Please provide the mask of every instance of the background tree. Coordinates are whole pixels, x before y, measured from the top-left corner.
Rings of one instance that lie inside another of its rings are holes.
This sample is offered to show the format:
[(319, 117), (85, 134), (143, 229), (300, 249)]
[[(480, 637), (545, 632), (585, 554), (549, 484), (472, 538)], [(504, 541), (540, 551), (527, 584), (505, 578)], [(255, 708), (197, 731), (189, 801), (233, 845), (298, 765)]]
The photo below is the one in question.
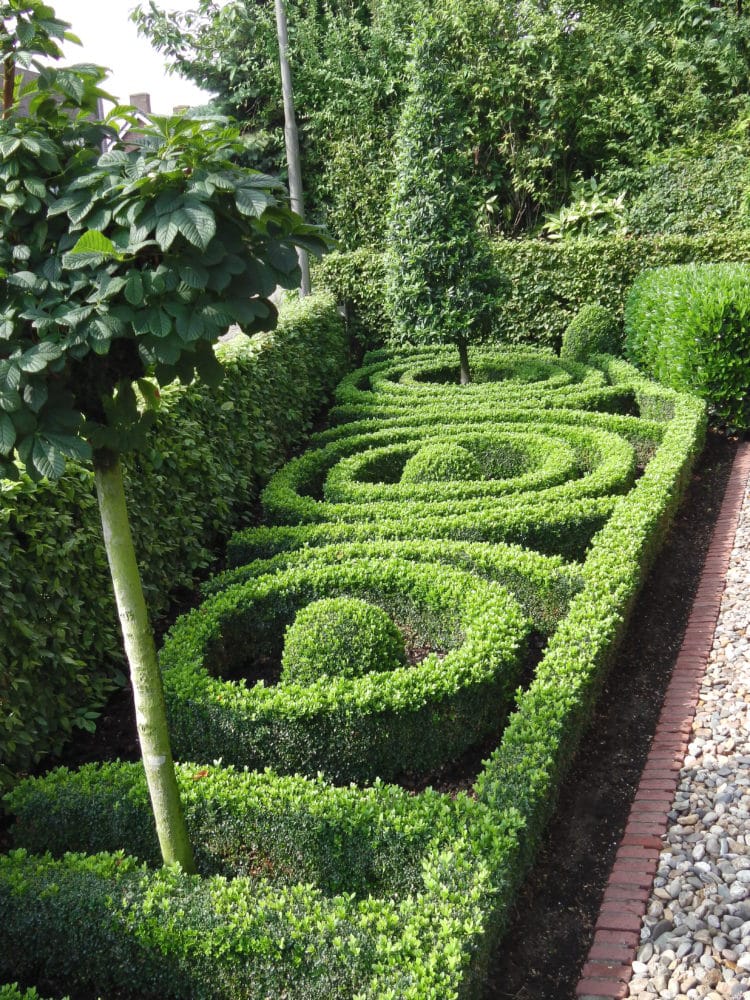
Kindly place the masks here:
[[(53, 9), (39, 0), (4, 0), (0, 5), (0, 57), (2, 61), (3, 85), (3, 118), (10, 117), (16, 96), (17, 67), (42, 69), (38, 56), (61, 58), (62, 52), (58, 43), (65, 39), (81, 44), (79, 40), (67, 30), (70, 26), (55, 17)], [(71, 80), (67, 85), (75, 87), (75, 83)]]
[(408, 91), (397, 133), (396, 175), (388, 220), (387, 251), (387, 301), (393, 324), (392, 339), (402, 343), (455, 343), (459, 352), (461, 385), (470, 382), (468, 344), (489, 333), (492, 298), (495, 291), (491, 253), (485, 237), (478, 231), (472, 185), (472, 150), (466, 127), (466, 104), (456, 76), (460, 61), (460, 24), (443, 11), (422, 15), (415, 34), (409, 68)]
[[(651, 154), (729, 126), (742, 114), (749, 82), (750, 21), (733, 3), (708, 0), (582, 0), (544, 5), (535, 0), (447, 0), (442, 6), (464, 21), (473, 20), (473, 30), (461, 37), (461, 83), (471, 99), (467, 126), (474, 151), (475, 209), (492, 231), (514, 236), (538, 228), (546, 216), (568, 203), (575, 183), (607, 175), (612, 196), (633, 188), (633, 175)], [(344, 245), (383, 244), (386, 194), (392, 181), (395, 135), (405, 96), (405, 65), (416, 5), (406, 0), (330, 0), (322, 4), (288, 0), (291, 57), (295, 67), (295, 94), (306, 173), (306, 197), (311, 218), (325, 220)], [(282, 169), (282, 119), (272, 1), (235, 0), (219, 8), (213, 0), (196, 0), (195, 12), (168, 14), (152, 4), (137, 15), (140, 27), (181, 73), (218, 91), (220, 102), (257, 133), (264, 169)]]
[[(393, 175), (392, 140), (400, 109), (407, 44), (411, 33), (412, 6), (400, 0), (330, 0), (324, 3), (285, 0), (289, 26), (289, 56), (294, 69), (295, 104), (302, 158), (305, 165), (305, 202), (309, 218), (326, 223), (345, 246), (382, 241), (384, 212)], [(133, 15), (140, 29), (178, 72), (218, 94), (216, 107), (235, 116), (254, 137), (255, 165), (285, 178), (283, 131), (284, 119), (273, 0), (261, 3), (232, 2), (220, 5), (213, 0), (196, 0), (194, 11), (183, 12), (162, 11), (155, 3), (143, 4)]]
[(168, 737), (161, 683), (125, 506), (120, 455), (143, 445), (159, 399), (158, 385), (173, 381), (218, 380), (222, 374), (211, 345), (235, 322), (248, 332), (273, 327), (277, 314), (268, 297), (277, 285), (294, 288), (299, 279), (295, 245), (319, 248), (322, 241), (275, 197), (284, 193), (273, 179), (235, 165), (245, 147), (238, 133), (223, 121), (156, 118), (136, 150), (122, 149), (116, 136), (129, 119), (117, 108), (105, 123), (91, 119), (103, 71), (83, 67), (75, 71), (42, 70), (26, 116), (13, 114), (0, 124), (0, 472), (0, 477), (18, 478), (20, 465), (32, 479), (61, 477), (67, 458), (92, 461), (105, 541), (131, 675), (141, 749), (164, 859), (192, 869), (192, 854), (182, 818)]

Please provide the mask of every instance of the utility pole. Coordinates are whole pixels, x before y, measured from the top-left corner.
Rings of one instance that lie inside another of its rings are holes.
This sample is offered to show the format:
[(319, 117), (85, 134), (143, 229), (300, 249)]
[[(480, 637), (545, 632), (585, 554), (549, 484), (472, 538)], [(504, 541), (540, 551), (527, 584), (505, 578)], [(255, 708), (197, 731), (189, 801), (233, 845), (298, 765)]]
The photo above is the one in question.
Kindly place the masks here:
[[(274, 0), (279, 47), (285, 127), (285, 141), (288, 169), (290, 199), (292, 210), (304, 218), (303, 194), (298, 135), (293, 98), (292, 79), (288, 55), (288, 37), (286, 13), (283, 0)], [(309, 295), (311, 288), (308, 256), (305, 250), (298, 247), (297, 251), (301, 275), (300, 298)]]

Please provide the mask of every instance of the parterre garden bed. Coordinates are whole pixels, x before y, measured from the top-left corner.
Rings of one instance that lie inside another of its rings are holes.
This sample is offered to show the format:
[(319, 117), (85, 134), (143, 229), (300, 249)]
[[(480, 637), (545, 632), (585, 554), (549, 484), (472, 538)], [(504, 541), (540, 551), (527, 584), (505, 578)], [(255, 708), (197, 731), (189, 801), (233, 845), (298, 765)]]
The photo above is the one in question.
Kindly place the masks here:
[[(16, 851), (0, 859), (0, 973), (61, 995), (123, 997), (447, 998), (481, 996), (489, 956), (506, 924), (644, 578), (664, 538), (703, 442), (704, 404), (645, 380), (626, 363), (602, 356), (587, 366), (561, 362), (549, 352), (488, 350), (474, 352), (475, 383), (461, 389), (454, 355), (442, 350), (374, 355), (340, 387), (332, 425), (273, 478), (262, 496), (267, 525), (237, 533), (229, 546), (233, 568), (206, 584), (204, 604), (175, 623), (161, 654), (175, 753), (182, 761), (180, 781), (201, 875), (192, 877), (160, 868), (142, 775), (134, 764), (97, 765), (24, 783), (10, 795)], [(469, 793), (411, 792), (413, 774), (434, 773), (479, 745), (491, 749)], [(328, 663), (334, 635), (342, 653)]]

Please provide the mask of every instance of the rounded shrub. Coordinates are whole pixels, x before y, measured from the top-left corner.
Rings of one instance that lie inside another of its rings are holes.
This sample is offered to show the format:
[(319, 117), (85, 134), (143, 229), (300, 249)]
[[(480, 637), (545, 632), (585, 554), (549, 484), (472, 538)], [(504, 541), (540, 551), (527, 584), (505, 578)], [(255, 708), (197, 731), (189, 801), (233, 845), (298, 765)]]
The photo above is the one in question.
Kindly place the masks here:
[(619, 324), (615, 316), (609, 309), (596, 303), (588, 303), (582, 307), (568, 325), (563, 334), (560, 355), (561, 359), (576, 362), (585, 362), (591, 355), (604, 353), (618, 356), (621, 347), (619, 332)]
[(339, 597), (314, 601), (299, 611), (294, 621), (286, 630), (283, 648), (281, 682), (307, 684), (325, 677), (358, 677), (371, 672), (392, 670), (406, 662), (404, 638), (395, 623), (381, 608), (357, 598)]
[(750, 264), (699, 264), (659, 268), (642, 273), (634, 284), (627, 301), (625, 315), (626, 347), (628, 355), (651, 375), (676, 390), (691, 390), (708, 402), (716, 419), (734, 429), (748, 430), (750, 423)]
[(461, 481), (482, 479), (482, 469), (476, 457), (467, 449), (456, 443), (432, 443), (422, 447), (405, 463), (401, 479), (401, 483), (425, 483), (449, 481)]

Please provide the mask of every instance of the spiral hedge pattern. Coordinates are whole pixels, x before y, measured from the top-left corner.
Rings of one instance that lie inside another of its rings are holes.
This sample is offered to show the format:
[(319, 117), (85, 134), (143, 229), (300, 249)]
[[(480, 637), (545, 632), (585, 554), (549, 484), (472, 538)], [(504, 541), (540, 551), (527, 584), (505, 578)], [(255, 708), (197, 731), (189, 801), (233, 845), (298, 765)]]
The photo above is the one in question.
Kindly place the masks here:
[[(706, 416), (699, 400), (647, 381), (626, 363), (600, 355), (586, 365), (559, 360), (545, 351), (485, 349), (474, 354), (472, 386), (458, 386), (458, 359), (442, 349), (372, 355), (340, 385), (331, 426), (272, 478), (262, 496), (266, 524), (236, 534), (229, 547), (230, 568), (204, 584), (204, 602), (175, 624), (160, 653), (175, 751), (183, 761), (178, 777), (202, 875), (190, 878), (155, 868), (158, 854), (141, 767), (109, 763), (23, 783), (8, 798), (20, 851), (0, 859), (0, 975), (65, 988), (121, 992), (123, 996), (353, 998), (360, 1000), (425, 1000), (481, 996), (483, 973), (533, 855), (635, 598), (667, 530), (702, 444)], [(342, 642), (362, 601), (386, 614), (404, 639), (408, 662), (378, 664), (352, 676), (330, 663), (304, 683), (273, 674), (282, 658), (285, 632), (305, 607), (340, 597)], [(469, 794), (411, 793), (396, 782), (427, 781), (479, 744), (488, 753)], [(84, 905), (92, 932), (74, 940), (60, 927)], [(21, 943), (32, 930), (45, 945), (32, 958)]]

